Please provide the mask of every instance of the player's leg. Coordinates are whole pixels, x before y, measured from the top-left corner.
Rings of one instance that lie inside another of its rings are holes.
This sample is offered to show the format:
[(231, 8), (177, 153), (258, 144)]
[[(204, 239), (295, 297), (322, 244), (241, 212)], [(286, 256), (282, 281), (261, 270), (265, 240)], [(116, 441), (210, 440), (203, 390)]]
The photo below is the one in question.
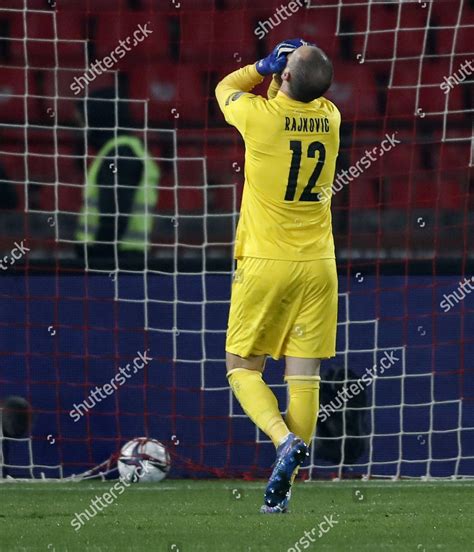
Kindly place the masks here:
[[(288, 385), (290, 398), (286, 418), (287, 423), (295, 442), (300, 439), (306, 450), (314, 433), (319, 409), (320, 358), (334, 357), (337, 315), (337, 274), (334, 260), (329, 259), (299, 264), (304, 268), (304, 274), (299, 276), (304, 283), (304, 290), (299, 301), (295, 301), (295, 315), (292, 319), (293, 329), (287, 335), (284, 350), (286, 361), (285, 379)], [(272, 513), (287, 511), (291, 493), (291, 487), (299, 467), (305, 458), (300, 458), (300, 463), (286, 462), (290, 469), (281, 472), (276, 495), (283, 498), (276, 504), (272, 501), (270, 492), (274, 489), (275, 470), (270, 479), (265, 495), (265, 504), (261, 511)]]
[(319, 408), (320, 369), (321, 359), (335, 356), (335, 348), (337, 321), (337, 276), (335, 260), (329, 259), (307, 263), (307, 285), (303, 307), (297, 316), (296, 325), (300, 331), (291, 333), (285, 350), (286, 360), (285, 380), (288, 386), (289, 400), (285, 419), (290, 430), (300, 437), (309, 445), (315, 432)]
[[(309, 447), (316, 428), (319, 409), (320, 375), (320, 359), (307, 359), (295, 357), (286, 357), (285, 381), (288, 386), (288, 403), (285, 421), (291, 432), (302, 438)], [(291, 482), (292, 484), (296, 477), (298, 470), (295, 470)]]
[[(288, 384), (289, 396), (288, 408), (285, 421), (290, 431), (288, 440), (302, 452), (299, 456), (292, 460), (291, 456), (282, 462), (287, 465), (278, 473), (273, 473), (267, 486), (265, 497), (265, 503), (261, 510), (265, 513), (282, 513), (287, 511), (289, 501), (291, 497), (291, 487), (301, 464), (307, 455), (308, 447), (315, 429), (319, 404), (319, 373), (320, 363), (319, 359), (310, 359), (287, 356), (286, 361), (285, 380)], [(276, 454), (282, 457), (284, 453)]]
[(288, 436), (289, 430), (281, 415), (277, 399), (274, 394), (264, 381), (262, 376), (265, 362), (265, 355), (251, 356), (246, 358), (227, 352), (226, 355), (228, 380), (233, 392), (247, 416), (272, 440), (276, 447)]
[(319, 409), (320, 371), (320, 360), (294, 357), (288, 356), (286, 360), (285, 381), (288, 386), (288, 401), (287, 412), (285, 418), (286, 423), (291, 432), (302, 438), (309, 447), (315, 431)]
[(282, 275), (281, 267), (275, 265), (275, 261), (253, 258), (245, 258), (238, 262), (238, 269), (232, 285), (231, 303), (226, 343), (227, 375), (231, 387), (242, 408), (250, 418), (272, 441), (277, 448), (289, 431), (281, 415), (277, 399), (262, 377), (266, 354), (277, 355), (281, 342), (275, 344), (275, 335), (281, 340), (279, 329), (279, 320), (285, 316), (284, 310), (275, 314), (277, 305), (281, 306), (282, 286), (286, 285), (283, 279), (275, 277), (275, 273)]

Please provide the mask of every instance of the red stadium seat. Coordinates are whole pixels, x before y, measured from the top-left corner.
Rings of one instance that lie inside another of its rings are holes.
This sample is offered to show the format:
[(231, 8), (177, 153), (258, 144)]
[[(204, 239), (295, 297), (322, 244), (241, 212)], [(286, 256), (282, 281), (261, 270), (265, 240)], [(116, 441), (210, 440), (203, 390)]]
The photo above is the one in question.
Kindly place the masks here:
[(177, 195), (178, 199), (178, 213), (182, 214), (185, 213), (193, 213), (198, 214), (204, 212), (205, 192), (205, 189), (201, 187), (200, 188), (184, 187), (178, 187), (178, 191)]
[[(473, 40), (472, 36), (473, 32), (473, 27), (464, 26), (459, 28), (457, 34), (455, 42), (455, 52), (459, 53), (463, 53), (472, 54), (473, 48)], [(474, 26), (474, 21), (470, 24)]]
[(450, 77), (448, 60), (445, 58), (434, 63), (425, 63), (423, 67), (422, 80), (423, 86), (420, 86), (419, 105), (424, 112), (429, 113), (437, 112), (440, 113), (449, 112), (455, 110), (463, 110), (462, 86), (457, 85), (449, 90), (449, 98), (440, 86), (444, 82), (444, 77)]
[(448, 181), (457, 181), (461, 183), (470, 181), (470, 177), (471, 149), (469, 141), (439, 142), (438, 141), (430, 146), (432, 153), (432, 167), (440, 174), (442, 179)]
[(406, 209), (410, 207), (421, 209), (436, 209), (459, 210), (464, 208), (464, 204), (467, 199), (467, 194), (463, 192), (457, 180), (452, 178), (444, 178), (438, 173), (433, 173), (433, 175), (415, 175), (407, 177), (395, 177), (390, 179), (388, 189), (387, 206), (396, 209)]
[(441, 198), (439, 192), (440, 188), (435, 179), (426, 179), (422, 180), (414, 180), (414, 207), (425, 209), (432, 209), (439, 208), (439, 202)]
[(442, 26), (455, 27), (458, 21), (460, 7), (462, 10), (462, 20), (467, 24), (474, 24), (474, 10), (469, 6), (469, 2), (465, 2), (464, 0), (445, 0), (443, 1), (432, 2), (432, 19), (436, 21), (438, 26)]
[(168, 213), (174, 212), (175, 198), (174, 190), (171, 188), (161, 187), (161, 185), (159, 189), (158, 200), (158, 212), (161, 213), (165, 212)]
[(365, 40), (363, 36), (357, 37), (356, 44), (356, 53), (364, 53), (364, 59), (367, 61), (377, 60), (378, 61), (386, 61), (386, 67), (391, 68), (391, 61), (394, 57), (395, 53), (395, 44), (396, 32), (392, 31), (383, 31), (383, 33), (377, 34), (370, 33), (367, 40), (365, 54), (364, 49)]
[(180, 157), (176, 160), (177, 174), (178, 182), (179, 186), (197, 186), (201, 187), (206, 185), (205, 160), (204, 158), (196, 157)]
[(244, 152), (242, 146), (228, 145), (230, 146), (208, 147), (206, 150), (206, 156), (208, 172), (209, 189), (212, 190), (212, 210), (216, 212), (224, 212), (229, 213), (237, 211), (240, 205), (244, 178)]
[[(398, 17), (398, 11), (400, 8), (400, 29), (425, 29), (429, 24), (429, 10), (427, 5), (424, 9), (420, 2), (403, 2), (394, 7)], [(433, 2), (434, 5), (437, 2)]]
[(148, 148), (152, 157), (154, 158), (160, 169), (159, 190), (158, 199), (156, 207), (158, 212), (174, 212), (175, 198), (174, 198), (176, 183), (174, 160), (172, 158), (162, 159), (163, 153), (160, 147), (155, 143), (149, 143)]
[[(69, 212), (76, 212), (80, 211), (82, 204), (83, 187), (85, 182), (85, 177), (84, 170), (81, 166), (81, 161), (76, 158), (73, 151), (68, 149), (60, 149), (53, 162), (49, 161), (49, 167), (45, 166), (44, 168), (49, 168), (48, 172), (41, 177), (45, 183), (41, 191), (41, 202), (40, 209), (48, 211), (53, 211), (57, 210)], [(55, 184), (56, 176), (59, 183)]]
[[(0, 9), (5, 10), (9, 9), (13, 9), (17, 10), (23, 8), (23, 1), (18, 2), (18, 0), (0, 0)], [(44, 0), (27, 0), (27, 6), (26, 6), (28, 10), (45, 10), (45, 4)]]
[[(352, 21), (356, 32), (364, 34), (367, 30), (372, 31), (393, 30), (397, 28), (397, 9), (384, 3), (378, 4), (373, 3), (364, 5), (342, 7), (341, 15)], [(377, 36), (385, 36), (385, 34)]]
[[(407, 5), (389, 6), (384, 3), (377, 4), (373, 3), (362, 6), (348, 6), (342, 9), (342, 16), (352, 20), (355, 28), (354, 43), (355, 54), (365, 52), (364, 59), (369, 60), (387, 60), (394, 57), (399, 58), (421, 55), (423, 44), (428, 23), (428, 10), (424, 9), (419, 5)], [(397, 23), (400, 12), (400, 24)]]
[(24, 149), (15, 143), (11, 144), (9, 142), (0, 144), (1, 158), (1, 163), (5, 168), (8, 178), (15, 182), (24, 183), (25, 179), (25, 172)]
[(436, 58), (438, 59), (425, 61), (422, 65), (422, 69), (421, 82), (424, 84), (437, 84), (440, 91), (439, 85), (443, 80), (443, 76), (449, 76), (450, 67), (449, 58)]
[(411, 178), (407, 176), (408, 177), (399, 177), (391, 178), (386, 188), (387, 192), (385, 199), (387, 208), (396, 209), (401, 209), (406, 210), (410, 208), (411, 204), (411, 198), (413, 194), (413, 190), (414, 186)]
[(216, 12), (213, 18), (214, 25), (212, 59), (213, 61), (228, 60), (230, 61), (236, 59), (236, 55), (241, 58), (243, 63), (252, 63), (257, 59), (256, 50), (257, 38), (248, 22), (246, 15), (243, 11), (233, 12)]
[(471, 151), (471, 146), (466, 142), (447, 142), (439, 144), (436, 149), (437, 153), (436, 158), (436, 166), (440, 169), (457, 171), (455, 170), (465, 170), (470, 165), (472, 152)]
[(28, 181), (40, 186), (39, 209), (47, 211), (61, 210), (72, 211), (78, 211), (82, 204), (82, 187), (85, 180), (84, 171), (81, 167), (81, 162), (74, 157), (72, 150), (62, 148), (57, 151), (52, 143), (48, 152), (45, 148), (33, 148), (29, 151), (28, 160)]
[[(132, 63), (136, 65), (137, 56), (145, 62), (167, 55), (169, 47), (169, 18), (165, 15), (152, 15), (141, 12), (125, 12), (112, 20), (108, 14), (97, 15), (95, 40), (96, 44), (96, 56), (100, 60), (112, 53), (120, 44), (120, 40), (124, 41), (125, 45), (122, 49), (125, 53), (122, 58), (122, 52), (116, 52), (117, 62), (112, 69), (126, 67)], [(147, 31), (153, 31), (145, 38), (140, 28), (146, 28)], [(133, 33), (137, 33), (136, 39)], [(133, 56), (129, 55), (133, 51)]]
[[(37, 97), (38, 93), (33, 71), (10, 67), (2, 67), (0, 70), (2, 75), (2, 79), (0, 85), (0, 119), (3, 122), (13, 122), (19, 124), (23, 124), (40, 120), (42, 115)], [(25, 109), (24, 96), (27, 90), (30, 96)]]
[[(377, 148), (377, 152), (380, 144), (380, 138), (377, 137), (375, 144), (357, 146), (355, 145), (347, 149), (344, 155), (348, 160), (349, 166), (353, 166), (355, 170), (363, 173), (364, 177), (371, 178), (379, 177), (381, 175), (380, 162), (378, 155), (378, 153), (374, 155), (373, 148)], [(364, 158), (369, 161), (360, 161)], [(366, 166), (369, 164), (370, 162), (370, 166)], [(368, 152), (368, 156), (366, 152)]]
[[(215, 6), (215, 0), (170, 0), (166, 1), (148, 0), (141, 0), (140, 5), (143, 12), (152, 12), (161, 11), (170, 14), (176, 13), (175, 14), (180, 15), (180, 11), (184, 6), (186, 10), (195, 10), (199, 9), (205, 11), (212, 11)], [(241, 0), (239, 0), (240, 4), (240, 8), (242, 7)], [(228, 9), (228, 1), (226, 1), (226, 6)]]
[[(411, 116), (420, 108), (420, 115), (434, 113), (442, 114), (446, 111), (461, 110), (463, 105), (462, 87), (458, 86), (452, 88), (446, 105), (446, 96), (440, 86), (443, 82), (444, 76), (449, 76), (449, 60), (445, 58), (433, 61), (407, 60), (396, 61), (394, 70), (392, 86), (387, 91), (387, 116), (394, 117)], [(421, 68), (421, 77), (418, 76)], [(418, 105), (417, 102), (417, 89), (418, 91)]]
[(347, 185), (349, 190), (350, 202), (350, 209), (356, 210), (369, 209), (373, 209), (378, 207), (380, 203), (378, 190), (379, 186), (378, 182), (374, 179), (363, 176), (354, 180)]
[[(214, 212), (233, 213), (240, 205), (242, 186), (244, 178), (244, 151), (242, 145), (223, 144), (219, 146), (207, 146), (204, 154), (201, 146), (180, 146), (179, 151), (179, 157), (178, 166), (185, 164), (181, 158), (205, 157), (207, 176), (207, 194), (210, 210)], [(179, 180), (180, 185), (186, 182), (196, 182), (196, 177), (187, 180), (184, 173)], [(196, 169), (194, 173), (199, 175), (202, 171)]]
[(416, 86), (418, 83), (418, 74), (421, 65), (422, 69), (426, 64), (420, 59), (415, 60), (395, 60), (392, 78), (392, 86)]
[(54, 147), (51, 143), (49, 150), (45, 154), (45, 148), (40, 149), (36, 147), (31, 148), (28, 152), (27, 162), (28, 168), (28, 180), (32, 182), (49, 184), (55, 182), (56, 160)]
[(59, 11), (71, 11), (89, 14), (109, 12), (116, 15), (119, 12), (123, 11), (127, 8), (128, 4), (127, 0), (69, 0), (66, 2), (57, 2)]
[[(23, 14), (18, 14), (12, 19), (11, 32), (11, 38), (16, 39), (10, 43), (14, 59), (26, 61), (30, 67), (66, 67), (73, 66), (79, 68), (86, 67), (86, 21), (82, 15), (70, 12), (57, 12), (55, 17), (55, 12), (27, 12)], [(23, 40), (25, 36), (30, 39), (27, 43), (26, 54)]]
[[(402, 28), (397, 31), (396, 58), (398, 59), (413, 56), (420, 57), (423, 51), (423, 46), (426, 35), (425, 29), (416, 29), (414, 30)], [(410, 25), (411, 28), (414, 25)]]
[(467, 196), (463, 193), (459, 184), (455, 179), (441, 179), (434, 173), (432, 177), (422, 175), (418, 176), (414, 175), (410, 175), (406, 177), (395, 177), (390, 180), (388, 188), (387, 203), (387, 208), (402, 209), (438, 209), (457, 210), (462, 209)]
[(386, 105), (386, 113), (387, 117), (408, 117), (412, 118), (415, 113), (416, 103), (416, 90), (418, 79), (418, 75), (419, 61), (401, 61), (395, 62), (393, 74), (392, 86), (387, 88)]
[(397, 18), (397, 11), (382, 4), (371, 3), (369, 12), (369, 5), (362, 6), (350, 6), (343, 8), (341, 13), (343, 17), (347, 17), (353, 24), (355, 33), (352, 37), (354, 44), (354, 55), (363, 54), (366, 60), (387, 60), (392, 58), (394, 54), (394, 43)]
[[(162, 161), (157, 161), (161, 169), (160, 187), (158, 203), (158, 211), (173, 213), (177, 208), (179, 213), (198, 212), (203, 212), (206, 191), (205, 168), (205, 159), (193, 148), (180, 146), (176, 160)], [(158, 151), (153, 147), (151, 151), (156, 156)], [(173, 167), (176, 163), (176, 175)]]
[(205, 188), (199, 187), (179, 187), (173, 188), (160, 187), (158, 201), (158, 212), (173, 213), (177, 211), (180, 214), (192, 213), (197, 214), (204, 212), (204, 204), (206, 191)]
[(408, 179), (409, 175), (421, 172), (422, 168), (420, 156), (420, 148), (413, 145), (414, 137), (410, 142), (405, 138), (401, 140), (401, 144), (399, 144), (391, 150), (383, 155), (379, 160), (380, 175), (385, 178), (390, 178), (394, 176), (404, 176)]
[(235, 12), (201, 11), (187, 12), (180, 16), (180, 58), (185, 61), (197, 61), (214, 65), (223, 60), (231, 64), (240, 61), (244, 64), (255, 62), (256, 54), (256, 43), (257, 39), (253, 32), (251, 21), (245, 11)]
[[(231, 145), (208, 146), (204, 157), (201, 147), (183, 146), (179, 148), (178, 171), (179, 186), (199, 183), (199, 176), (205, 184), (209, 195), (212, 210), (222, 212), (233, 212), (236, 207), (236, 200), (237, 196), (236, 189), (237, 184), (243, 182), (243, 149)], [(199, 158), (203, 158), (207, 175), (204, 175), (202, 162)], [(183, 159), (198, 157), (198, 161), (187, 161)]]
[(462, 210), (465, 208), (465, 204), (468, 199), (468, 195), (461, 187), (458, 180), (451, 178), (444, 177), (441, 174), (441, 188), (442, 192), (440, 195), (440, 208), (450, 210)]
[[(174, 122), (181, 124), (197, 124), (204, 125), (207, 111), (207, 103), (201, 71), (195, 65), (159, 64), (140, 67), (129, 73), (131, 99), (140, 100), (149, 99), (148, 109), (149, 119), (152, 123)], [(143, 125), (143, 106), (139, 104), (132, 104), (132, 110), (137, 121)]]
[(204, 11), (187, 12), (187, 11), (179, 17), (180, 33), (180, 44), (172, 43), (173, 48), (179, 48), (180, 58), (184, 61), (199, 61), (203, 63), (209, 60), (211, 45), (213, 34), (213, 25), (212, 12)]
[(243, 145), (235, 145), (210, 146), (206, 147), (206, 156), (208, 175), (209, 184), (227, 184), (240, 181), (243, 181), (244, 168), (244, 149)]
[[(450, 76), (450, 61), (447, 57), (434, 60), (399, 60), (395, 63), (392, 83), (393, 87), (388, 89), (387, 95), (388, 99), (387, 116), (413, 115), (417, 107), (426, 113), (438, 112), (442, 113), (446, 110), (445, 101), (446, 97), (440, 86), (443, 82), (444, 77)], [(447, 108), (450, 111), (463, 109), (462, 87), (457, 86), (451, 90)], [(418, 107), (416, 104), (416, 94), (418, 88), (419, 90)], [(421, 77), (419, 75), (421, 69)]]
[[(339, 39), (336, 34), (337, 28), (337, 11), (330, 9), (323, 9), (319, 10), (313, 9), (301, 9), (285, 21), (271, 29), (265, 38), (266, 49), (269, 50), (277, 43), (291, 37), (301, 37), (320, 46), (329, 56), (334, 56), (338, 47)], [(275, 15), (269, 12), (267, 18)], [(265, 21), (265, 18), (261, 17), (260, 21)]]
[[(75, 81), (75, 79), (80, 79), (84, 73), (80, 71), (64, 69), (49, 69), (41, 72), (44, 84), (44, 102), (48, 107), (57, 112), (57, 118), (58, 122), (68, 122), (75, 121), (76, 113), (76, 105), (79, 99), (84, 97), (85, 94), (83, 90), (78, 94), (74, 93), (78, 90), (73, 86), (79, 82), (83, 83), (84, 81)], [(88, 95), (100, 88), (107, 87), (115, 87), (115, 82), (114, 73), (108, 72), (97, 77), (87, 85)]]
[(29, 207), (32, 207), (33, 198), (32, 191), (34, 185), (39, 186), (39, 203), (33, 206), (46, 211), (53, 211), (57, 209), (64, 211), (78, 211), (82, 204), (82, 186), (85, 179), (83, 170), (74, 155), (72, 150), (60, 148), (56, 155), (55, 150), (52, 144), (49, 148), (31, 146), (25, 159), (24, 148), (15, 145), (9, 146), (2, 146), (2, 163), (5, 167), (8, 178), (18, 183), (17, 189), (21, 202), (20, 208), (24, 209), (25, 197), (25, 182), (28, 186)]
[(440, 29), (436, 29), (437, 54), (451, 54), (452, 52), (458, 49), (453, 47), (455, 36), (455, 28), (442, 28)]
[[(172, 187), (174, 182), (174, 162), (172, 158), (168, 158), (164, 159), (164, 153), (160, 143), (150, 141), (150, 137), (155, 133), (148, 133), (147, 144), (149, 155), (158, 165), (160, 170), (159, 185), (160, 190), (164, 187)], [(141, 133), (137, 133), (135, 134), (145, 141), (145, 136)], [(158, 209), (159, 201), (159, 196), (155, 208)]]
[(337, 105), (345, 121), (356, 119), (371, 119), (378, 115), (376, 82), (373, 74), (371, 70), (367, 65), (359, 64), (334, 62), (334, 67), (335, 77), (332, 85), (326, 96)]
[(233, 183), (217, 185), (209, 189), (212, 198), (211, 209), (213, 212), (224, 213), (233, 213), (238, 212), (240, 207), (243, 188), (240, 184)]
[(13, 184), (18, 200), (17, 210), (23, 211), (25, 206), (25, 172), (24, 149), (16, 145), (12, 145), (8, 143), (2, 143), (0, 146), (1, 163), (5, 171), (7, 177)]

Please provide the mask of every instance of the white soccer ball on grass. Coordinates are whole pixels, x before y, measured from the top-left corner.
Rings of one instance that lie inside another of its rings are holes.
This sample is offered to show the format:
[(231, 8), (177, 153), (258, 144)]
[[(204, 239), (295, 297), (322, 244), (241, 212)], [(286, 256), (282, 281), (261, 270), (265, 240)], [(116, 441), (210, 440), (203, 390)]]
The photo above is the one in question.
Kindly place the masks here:
[(171, 462), (167, 447), (157, 440), (144, 437), (140, 437), (127, 442), (122, 448), (117, 462), (120, 475), (121, 478), (134, 483), (147, 483), (158, 482), (164, 479), (170, 470)]

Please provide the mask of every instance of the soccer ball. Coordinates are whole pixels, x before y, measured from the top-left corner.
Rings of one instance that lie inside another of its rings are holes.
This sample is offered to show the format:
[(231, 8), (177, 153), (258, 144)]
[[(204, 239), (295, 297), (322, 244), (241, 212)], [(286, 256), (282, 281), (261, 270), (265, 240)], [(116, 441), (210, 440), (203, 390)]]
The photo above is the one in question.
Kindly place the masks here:
[(171, 463), (169, 454), (165, 446), (157, 440), (144, 437), (139, 437), (128, 442), (122, 447), (118, 461), (118, 468), (121, 478), (134, 483), (143, 482), (143, 483), (158, 482), (164, 479), (169, 472)]

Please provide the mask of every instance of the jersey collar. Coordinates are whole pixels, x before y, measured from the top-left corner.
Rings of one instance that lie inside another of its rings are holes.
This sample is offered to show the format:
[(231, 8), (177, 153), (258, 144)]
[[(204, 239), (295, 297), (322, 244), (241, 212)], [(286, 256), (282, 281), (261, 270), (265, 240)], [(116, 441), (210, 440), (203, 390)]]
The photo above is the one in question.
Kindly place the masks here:
[(314, 107), (314, 102), (307, 103), (298, 101), (291, 98), (281, 91), (277, 91), (276, 99), (280, 102), (284, 103), (289, 106), (301, 108), (299, 109), (305, 109), (309, 107), (309, 106)]

